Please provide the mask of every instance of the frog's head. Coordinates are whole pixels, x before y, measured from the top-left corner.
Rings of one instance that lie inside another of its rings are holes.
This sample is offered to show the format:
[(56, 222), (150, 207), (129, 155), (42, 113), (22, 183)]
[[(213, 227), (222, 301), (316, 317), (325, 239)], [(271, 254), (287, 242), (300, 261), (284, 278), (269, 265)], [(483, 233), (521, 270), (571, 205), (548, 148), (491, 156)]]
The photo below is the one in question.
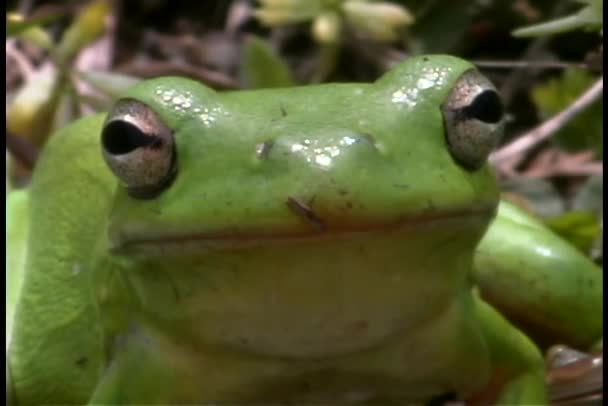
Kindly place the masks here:
[[(219, 94), (193, 81), (174, 77), (146, 81), (130, 90), (109, 113), (101, 135), (104, 158), (119, 181), (110, 221), (110, 244), (117, 255), (136, 258), (138, 276), (170, 274), (179, 291), (198, 286), (216, 290), (197, 297), (197, 311), (224, 317), (241, 318), (245, 326), (257, 319), (252, 313), (269, 316), (269, 308), (281, 314), (268, 323), (283, 328), (294, 322), (295, 312), (308, 312), (312, 324), (294, 328), (294, 332), (337, 317), (336, 330), (363, 319), (367, 338), (383, 336), (398, 324), (406, 324), (438, 307), (466, 279), (473, 250), (494, 213), (498, 198), (497, 184), (485, 160), (502, 133), (503, 113), (499, 98), (492, 84), (465, 61), (447, 56), (427, 56), (408, 59), (373, 84), (340, 84)], [(332, 304), (318, 299), (319, 294), (338, 300), (348, 307), (347, 295), (370, 304), (359, 317), (342, 307), (342, 314), (330, 316)], [(247, 340), (286, 354), (295, 346), (287, 340), (270, 344), (275, 329), (265, 324), (264, 336), (249, 336)], [(159, 303), (159, 291), (151, 298), (153, 288), (163, 290), (159, 284), (138, 290)], [(317, 348), (312, 337), (307, 344), (310, 351), (327, 351), (327, 339)], [(429, 305), (421, 311), (419, 293)], [(384, 308), (401, 309), (395, 313)]]

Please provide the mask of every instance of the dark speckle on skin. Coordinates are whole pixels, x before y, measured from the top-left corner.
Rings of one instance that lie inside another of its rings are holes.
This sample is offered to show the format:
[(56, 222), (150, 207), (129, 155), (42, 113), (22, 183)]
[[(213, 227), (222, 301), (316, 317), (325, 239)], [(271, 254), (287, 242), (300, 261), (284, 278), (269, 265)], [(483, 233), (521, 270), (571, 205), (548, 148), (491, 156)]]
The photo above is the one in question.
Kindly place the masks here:
[(282, 104), (280, 106), (281, 115), (282, 117), (286, 117), (288, 114), (286, 110)]
[(75, 363), (78, 367), (83, 368), (85, 368), (88, 362), (88, 358), (85, 356), (81, 356), (83, 357), (78, 358)]
[(160, 208), (154, 207), (150, 209), (155, 215), (160, 215), (162, 214), (162, 210)]
[(430, 210), (434, 210), (436, 208), (433, 201), (431, 199), (427, 199), (427, 208)]
[(338, 193), (343, 196), (348, 194), (349, 192), (347, 190), (343, 189), (338, 189)]
[(291, 211), (307, 220), (311, 224), (318, 228), (319, 230), (323, 230), (325, 227), (324, 221), (314, 212), (311, 206), (313, 201), (309, 204), (307, 204), (296, 198), (290, 196), (287, 199), (286, 203), (288, 207)]
[(178, 288), (174, 282), (170, 277), (169, 279), (171, 287), (174, 297), (176, 303), (179, 303), (181, 299), (180, 293)]
[(428, 57), (423, 57), (423, 61), (426, 62), (428, 62), (429, 58), (428, 60)]
[(369, 327), (369, 323), (365, 320), (359, 320), (350, 324), (349, 329), (349, 333), (356, 334), (364, 333), (368, 328)]
[(346, 202), (346, 206), (348, 209), (352, 209), (353, 205), (353, 203), (349, 201)]
[(376, 141), (374, 136), (368, 133), (363, 133), (361, 139), (366, 141), (370, 144), (375, 148), (376, 148)]
[(274, 141), (270, 140), (268, 140), (263, 143), (256, 145), (256, 156), (261, 160), (268, 158), (268, 156), (271, 150), (274, 145)]

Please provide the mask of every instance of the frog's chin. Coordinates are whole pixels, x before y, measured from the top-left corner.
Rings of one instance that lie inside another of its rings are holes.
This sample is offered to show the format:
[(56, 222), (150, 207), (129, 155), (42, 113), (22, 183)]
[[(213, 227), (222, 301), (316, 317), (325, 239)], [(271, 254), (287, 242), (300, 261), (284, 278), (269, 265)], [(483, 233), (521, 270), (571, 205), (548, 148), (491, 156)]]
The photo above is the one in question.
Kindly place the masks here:
[(111, 251), (118, 254), (124, 253), (167, 254), (174, 250), (181, 253), (193, 250), (198, 253), (208, 250), (229, 250), (244, 249), (261, 245), (271, 245), (346, 239), (390, 233), (421, 230), (429, 227), (435, 228), (444, 223), (469, 225), (474, 224), (476, 228), (484, 230), (496, 213), (496, 204), (467, 209), (439, 211), (403, 216), (397, 220), (382, 222), (342, 221), (338, 225), (317, 223), (301, 227), (257, 227), (253, 229), (200, 231), (178, 232), (151, 230), (141, 230), (137, 232), (118, 232), (111, 239)]
[(256, 234), (252, 236), (211, 234), (165, 237), (138, 242), (117, 255), (128, 257), (122, 272), (141, 311), (147, 314), (146, 319), (163, 327), (171, 326), (198, 345), (232, 349), (258, 355), (307, 359), (343, 355), (372, 348), (438, 318), (467, 291), (474, 250), (491, 217), (490, 211), (468, 211), (456, 214), (410, 219), (405, 222), (362, 229), (343, 229), (305, 234), (267, 235)]

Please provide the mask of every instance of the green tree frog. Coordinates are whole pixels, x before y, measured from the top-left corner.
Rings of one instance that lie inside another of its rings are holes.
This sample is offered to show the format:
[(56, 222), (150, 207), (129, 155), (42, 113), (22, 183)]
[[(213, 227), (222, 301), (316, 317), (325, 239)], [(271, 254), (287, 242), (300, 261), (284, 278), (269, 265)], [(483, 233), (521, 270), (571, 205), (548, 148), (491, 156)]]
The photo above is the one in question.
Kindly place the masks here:
[(142, 82), (126, 92), (108, 113), (82, 119), (53, 136), (38, 163), (29, 192), (16, 192), (9, 198), (9, 236), (9, 251), (15, 256), (8, 299), (7, 390), (14, 404), (242, 404), (254, 402), (330, 403), (425, 403), (447, 398), (515, 405), (547, 403), (543, 357), (529, 333), (584, 349), (602, 342), (602, 270), (540, 224), (501, 199), (495, 177), (486, 160), (501, 135), (505, 115), (495, 87), (468, 62), (446, 55), (412, 57), (371, 84), (338, 84), (220, 93), (185, 78), (161, 78)]

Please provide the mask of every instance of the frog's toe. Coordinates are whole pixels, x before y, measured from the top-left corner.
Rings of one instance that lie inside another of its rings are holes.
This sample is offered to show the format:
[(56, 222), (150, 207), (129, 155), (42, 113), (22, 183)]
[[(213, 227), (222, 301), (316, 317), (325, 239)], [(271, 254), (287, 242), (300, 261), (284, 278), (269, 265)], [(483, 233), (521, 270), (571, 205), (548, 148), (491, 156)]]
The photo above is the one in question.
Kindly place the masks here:
[(490, 357), (493, 367), (493, 376), (487, 388), (483, 392), (483, 396), (493, 392), (496, 396), (490, 404), (509, 405), (544, 405), (548, 403), (548, 398), (545, 377), (545, 365), (541, 352), (529, 338), (512, 325), (493, 308), (478, 297), (477, 306), (478, 312), (482, 325), (484, 336), (490, 352)]

